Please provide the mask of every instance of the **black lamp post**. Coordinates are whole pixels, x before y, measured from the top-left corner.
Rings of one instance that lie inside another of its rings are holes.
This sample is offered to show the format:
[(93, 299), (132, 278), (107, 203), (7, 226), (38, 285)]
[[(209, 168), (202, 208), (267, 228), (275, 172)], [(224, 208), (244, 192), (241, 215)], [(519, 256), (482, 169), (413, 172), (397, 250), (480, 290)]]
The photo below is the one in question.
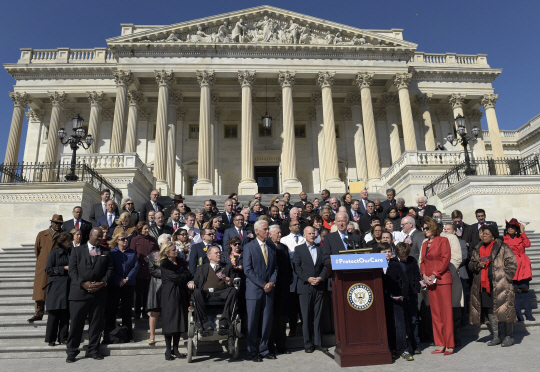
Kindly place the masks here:
[(72, 150), (71, 169), (71, 173), (65, 176), (66, 181), (77, 181), (79, 177), (75, 174), (76, 164), (76, 153), (80, 145), (86, 150), (94, 141), (94, 140), (91, 134), (86, 135), (83, 125), (84, 120), (78, 113), (72, 120), (72, 128), (74, 133), (68, 138), (64, 141), (67, 135), (67, 133), (64, 128), (59, 129), (57, 133), (60, 140), (63, 145), (70, 144)]
[(271, 127), (272, 119), (272, 118), (273, 117), (269, 116), (268, 111), (267, 104), (268, 106), (267, 95), (267, 78), (266, 80), (266, 92), (265, 96), (266, 102), (266, 111), (264, 116), (262, 116), (262, 120), (263, 128), (268, 129)]
[(466, 174), (469, 175), (473, 173), (471, 167), (469, 155), (467, 147), (469, 143), (476, 141), (479, 134), (479, 128), (475, 126), (472, 129), (472, 136), (466, 134), (465, 122), (465, 118), (460, 114), (456, 117), (457, 127), (457, 132), (460, 137), (455, 139), (453, 134), (449, 133), (447, 136), (447, 141), (451, 143), (454, 147), (459, 143), (461, 143), (464, 149), (465, 153), (466, 170)]

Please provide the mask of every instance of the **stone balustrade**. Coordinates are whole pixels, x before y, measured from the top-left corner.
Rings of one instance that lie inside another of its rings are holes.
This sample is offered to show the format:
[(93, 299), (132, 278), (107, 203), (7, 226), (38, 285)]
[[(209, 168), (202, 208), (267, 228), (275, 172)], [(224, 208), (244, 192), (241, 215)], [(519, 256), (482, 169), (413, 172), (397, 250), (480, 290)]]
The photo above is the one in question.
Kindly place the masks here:
[(38, 64), (61, 63), (81, 64), (88, 63), (116, 63), (116, 60), (112, 52), (106, 48), (80, 49), (61, 48), (53, 49), (43, 49), (21, 48), (21, 56), (18, 62), (20, 64)]
[[(529, 135), (533, 130), (540, 128), (540, 115), (538, 115), (519, 128), (515, 130), (500, 130), (500, 136), (503, 138), (519, 138), (520, 140), (524, 137)], [(489, 140), (490, 134), (488, 130), (482, 130), (483, 136)]]
[(442, 66), (445, 65), (454, 66), (458, 65), (461, 66), (474, 67), (489, 68), (487, 61), (487, 55), (485, 54), (470, 55), (451, 53), (433, 53), (415, 52), (409, 61), (409, 65), (415, 66), (434, 65), (438, 65)]

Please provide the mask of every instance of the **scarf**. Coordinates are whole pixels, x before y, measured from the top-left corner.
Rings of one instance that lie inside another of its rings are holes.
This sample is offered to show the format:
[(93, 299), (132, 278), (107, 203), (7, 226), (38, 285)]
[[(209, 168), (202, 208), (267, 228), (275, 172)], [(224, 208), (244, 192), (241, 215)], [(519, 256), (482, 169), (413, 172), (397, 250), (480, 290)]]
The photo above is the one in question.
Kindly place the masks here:
[[(490, 263), (489, 259), (487, 262), (486, 260), (486, 264), (481, 270), (481, 289), (485, 289), (488, 294), (490, 294), (491, 290), (488, 275), (488, 268)], [(481, 245), (479, 251), (480, 258), (481, 257), (490, 257), (493, 246), (494, 246), (495, 240), (494, 240), (487, 246)]]

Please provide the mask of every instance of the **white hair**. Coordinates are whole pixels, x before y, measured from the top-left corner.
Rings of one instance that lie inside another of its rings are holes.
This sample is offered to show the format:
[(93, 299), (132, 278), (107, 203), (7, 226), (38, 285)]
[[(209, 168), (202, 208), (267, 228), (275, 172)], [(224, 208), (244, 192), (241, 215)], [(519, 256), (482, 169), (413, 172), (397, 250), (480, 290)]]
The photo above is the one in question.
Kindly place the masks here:
[(259, 220), (255, 222), (254, 226), (254, 230), (256, 231), (260, 229), (261, 229), (262, 226), (260, 225), (264, 224), (268, 225), (268, 222), (263, 220)]
[(271, 234), (274, 230), (278, 229), (276, 230), (280, 230), (280, 226), (275, 224), (271, 225), (269, 227), (269, 231)]
[(414, 221), (413, 217), (409, 216), (406, 216), (402, 218), (402, 221), (405, 221), (407, 223), (411, 223), (414, 227), (415, 225), (415, 219)]
[(160, 246), (161, 248), (162, 243), (167, 239), (172, 242), (172, 236), (169, 234), (163, 234), (159, 236), (157, 242), (159, 247)]
[(428, 200), (427, 196), (419, 196), (416, 201), (417, 201), (417, 204), (421, 198), (422, 199), (425, 201), (423, 202), (427, 204)]
[(346, 218), (347, 223), (349, 222), (349, 218), (348, 213), (344, 212), (338, 212), (337, 214), (336, 212), (335, 218), (337, 221), (337, 217), (341, 215), (344, 215)]
[(248, 212), (251, 212), (250, 208), (244, 208), (240, 211), (243, 212), (244, 210), (248, 210)]

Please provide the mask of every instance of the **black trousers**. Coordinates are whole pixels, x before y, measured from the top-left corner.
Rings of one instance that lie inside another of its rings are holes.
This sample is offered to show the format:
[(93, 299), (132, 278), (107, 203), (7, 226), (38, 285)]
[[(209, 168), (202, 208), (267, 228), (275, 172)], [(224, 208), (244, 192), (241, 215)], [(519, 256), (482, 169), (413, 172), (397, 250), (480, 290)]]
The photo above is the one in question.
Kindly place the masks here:
[[(287, 337), (286, 332), (288, 318), (288, 314), (286, 312), (280, 311), (282, 307), (274, 306), (272, 328), (268, 347), (270, 352), (273, 353), (286, 349), (286, 341)], [(275, 299), (275, 303), (277, 302)]]
[(294, 292), (290, 292), (289, 299), (289, 311), (288, 315), (289, 321), (289, 326), (290, 330), (292, 330), (296, 331), (298, 320), (298, 314), (300, 310), (299, 297), (298, 293)]
[(237, 302), (238, 291), (233, 287), (229, 287), (222, 290), (216, 290), (212, 293), (207, 291), (208, 290), (195, 289), (193, 293), (193, 299), (195, 303), (195, 309), (197, 316), (197, 320), (201, 325), (208, 321), (205, 306), (205, 301), (215, 297), (225, 301), (224, 309), (223, 310), (220, 321), (220, 325), (223, 323), (230, 326), (233, 308)]
[(100, 337), (104, 327), (105, 310), (106, 304), (106, 299), (102, 299), (92, 298), (92, 299), (80, 301), (69, 301), (70, 311), (70, 328), (67, 347), (67, 354), (74, 357), (78, 355), (86, 319), (89, 317), (90, 321), (88, 335), (89, 339), (87, 355), (92, 355), (99, 352)]
[(140, 316), (142, 312), (145, 313), (148, 311), (147, 307), (147, 303), (149, 287), (151, 279), (136, 279), (135, 292), (136, 292), (135, 299), (135, 314)]
[(62, 343), (68, 340), (69, 318), (70, 318), (69, 309), (59, 309), (55, 310), (48, 310), (48, 314), (47, 323), (46, 329), (45, 342), (57, 342)]
[(128, 335), (131, 340), (132, 336), (132, 318), (131, 309), (132, 309), (135, 291), (135, 286), (123, 285), (125, 286), (110, 286), (105, 318), (104, 335), (107, 337), (111, 331), (115, 330), (116, 324), (116, 319), (118, 307), (120, 306), (120, 312), (123, 326), (127, 327), (128, 331)]
[(462, 320), (462, 308), (460, 307), (454, 307), (452, 308), (453, 312), (453, 317), (454, 337), (454, 342), (457, 343), (461, 343), (460, 330), (460, 328)]
[(302, 327), (305, 347), (321, 346), (321, 329), (320, 325), (323, 302), (323, 292), (312, 289), (310, 294), (299, 294), (300, 309), (302, 316)]

